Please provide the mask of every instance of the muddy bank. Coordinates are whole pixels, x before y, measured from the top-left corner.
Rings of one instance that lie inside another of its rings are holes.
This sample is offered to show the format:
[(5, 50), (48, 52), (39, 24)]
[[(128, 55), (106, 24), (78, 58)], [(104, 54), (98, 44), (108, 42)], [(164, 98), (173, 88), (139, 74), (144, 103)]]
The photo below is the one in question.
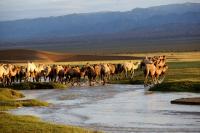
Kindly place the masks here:
[(182, 81), (178, 81), (180, 82), (163, 82), (162, 84), (158, 84), (154, 86), (149, 89), (151, 91), (169, 92), (191, 92), (200, 93), (200, 82), (183, 81)]
[(194, 97), (192, 98), (182, 98), (174, 100), (171, 101), (172, 104), (179, 104), (192, 105), (200, 105), (200, 97)]

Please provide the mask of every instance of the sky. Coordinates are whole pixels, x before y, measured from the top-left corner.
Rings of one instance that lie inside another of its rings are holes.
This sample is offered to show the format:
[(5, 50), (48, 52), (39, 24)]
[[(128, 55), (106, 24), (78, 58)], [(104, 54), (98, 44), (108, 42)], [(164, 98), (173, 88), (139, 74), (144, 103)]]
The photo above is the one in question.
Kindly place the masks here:
[(171, 4), (178, 3), (183, 3), (187, 2), (200, 3), (200, 0), (0, 0), (0, 21), (11, 20), (21, 19), (28, 18), (36, 18), (40, 17), (57, 16), (65, 15), (75, 13), (87, 13), (91, 12), (110, 11), (126, 11), (131, 10), (135, 8), (144, 8), (154, 6)]

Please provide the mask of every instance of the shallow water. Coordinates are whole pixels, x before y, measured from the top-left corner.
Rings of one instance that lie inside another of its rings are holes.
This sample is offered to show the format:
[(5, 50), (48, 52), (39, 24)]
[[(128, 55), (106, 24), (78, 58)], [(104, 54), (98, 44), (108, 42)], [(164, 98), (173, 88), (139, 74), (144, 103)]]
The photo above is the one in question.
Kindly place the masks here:
[(146, 94), (143, 86), (139, 85), (105, 85), (107, 86), (85, 87), (77, 87), (72, 89), (64, 90), (29, 90), (23, 91), (27, 98), (34, 98), (44, 100), (53, 104), (49, 107), (33, 107), (21, 108), (11, 111), (15, 114), (20, 114), (33, 115), (38, 116), (45, 120), (53, 122), (65, 124), (76, 125), (105, 131), (106, 132), (122, 133), (125, 132), (200, 132), (200, 106), (180, 105), (170, 104), (171, 100), (179, 98), (186, 97), (200, 96), (199, 94), (191, 93), (158, 93)]

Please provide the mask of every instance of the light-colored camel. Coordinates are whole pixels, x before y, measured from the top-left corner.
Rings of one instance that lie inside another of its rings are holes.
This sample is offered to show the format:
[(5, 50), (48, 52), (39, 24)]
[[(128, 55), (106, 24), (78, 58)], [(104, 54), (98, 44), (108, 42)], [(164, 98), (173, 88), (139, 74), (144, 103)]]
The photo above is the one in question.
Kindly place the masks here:
[(104, 73), (109, 74), (110, 74), (110, 69), (108, 64), (102, 64), (101, 67), (104, 72)]
[(33, 62), (28, 62), (27, 65), (27, 72), (32, 73), (35, 71), (36, 71), (37, 67), (36, 66)]
[(14, 66), (11, 68), (10, 67), (9, 74), (9, 78), (11, 79), (11, 83), (14, 82), (15, 79), (17, 74), (18, 74), (18, 73), (20, 69), (18, 67)]
[(33, 62), (28, 62), (27, 65), (27, 75), (26, 73), (27, 77), (27, 78), (31, 78), (32, 76), (34, 82), (36, 78), (37, 81), (41, 80), (42, 72), (43, 70), (44, 72), (44, 65), (43, 64), (39, 64), (37, 67)]
[[(108, 66), (110, 70), (111, 79), (112, 78), (113, 78), (114, 75), (116, 71), (116, 68), (114, 64), (109, 63)], [(110, 77), (109, 76), (109, 78), (110, 78)]]
[(4, 66), (5, 66), (5, 64), (1, 64), (3, 65), (0, 65), (0, 79), (3, 83), (4, 78), (4, 74), (6, 70)]
[(44, 67), (44, 71), (43, 69), (41, 72), (44, 78), (44, 81), (48, 80), (46, 79), (50, 76), (51, 68), (52, 70), (51, 66), (47, 65), (49, 66)]
[(103, 85), (105, 85), (106, 81), (107, 80), (105, 79), (110, 77), (110, 69), (108, 65), (109, 64), (103, 63), (105, 64), (101, 64), (101, 80), (103, 80)]
[(12, 65), (10, 64), (6, 65), (4, 64), (0, 66), (0, 78), (4, 85), (5, 83), (9, 84), (10, 82), (10, 78), (9, 73), (10, 75), (10, 70), (12, 69)]
[(134, 70), (135, 72), (136, 68), (137, 70), (140, 64), (140, 62), (132, 63), (134, 62), (125, 62), (123, 65), (123, 70), (124, 68), (126, 79), (128, 76), (128, 72), (132, 73), (131, 74), (131, 79), (132, 79), (134, 75)]
[(36, 69), (37, 69), (36, 65), (32, 62), (28, 62), (27, 64), (26, 77), (28, 81), (30, 77), (31, 78), (34, 80), (32, 81), (34, 81), (36, 77)]

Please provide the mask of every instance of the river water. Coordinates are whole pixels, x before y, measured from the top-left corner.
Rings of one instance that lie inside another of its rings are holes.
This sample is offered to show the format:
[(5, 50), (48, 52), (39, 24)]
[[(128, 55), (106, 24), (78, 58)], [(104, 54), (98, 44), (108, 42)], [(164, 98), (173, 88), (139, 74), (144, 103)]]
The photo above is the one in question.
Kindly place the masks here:
[(184, 105), (180, 105), (170, 104), (171, 100), (184, 97), (191, 97), (200, 96), (199, 94), (191, 93), (146, 93), (145, 88), (141, 85), (105, 85), (107, 86), (84, 87), (75, 87), (71, 89), (61, 90), (57, 89), (49, 90), (27, 90), (22, 92), (28, 97), (25, 98), (34, 98), (46, 101), (53, 104), (48, 107), (29, 107), (19, 108), (11, 111), (12, 113), (20, 115), (34, 115), (42, 118), (43, 120), (53, 122), (64, 124), (73, 125), (90, 128), (103, 131), (110, 133), (118, 133), (141, 132), (153, 132), (151, 133), (159, 132), (200, 132), (200, 106)]

